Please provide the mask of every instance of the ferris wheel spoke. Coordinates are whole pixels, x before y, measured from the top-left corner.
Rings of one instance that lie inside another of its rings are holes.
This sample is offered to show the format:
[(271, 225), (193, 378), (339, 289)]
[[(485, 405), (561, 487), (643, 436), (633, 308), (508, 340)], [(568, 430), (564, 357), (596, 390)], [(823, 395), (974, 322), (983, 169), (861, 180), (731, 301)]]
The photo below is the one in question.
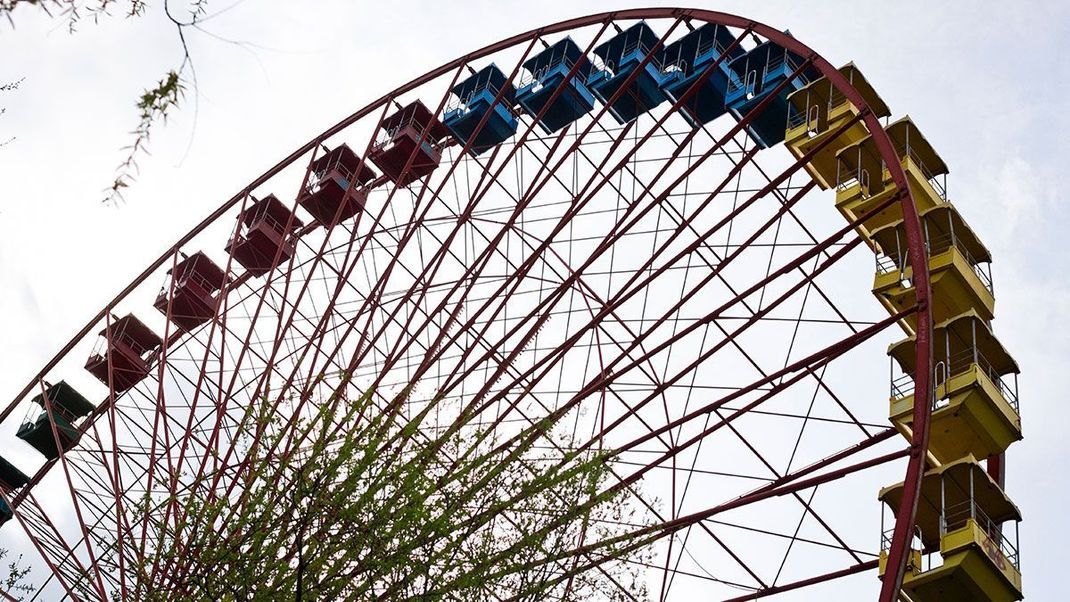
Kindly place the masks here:
[[(267, 362), (269, 366), (272, 365), (280, 348), (280, 337), (285, 330), (292, 324), (300, 300), (305, 294), (311, 281), (306, 278), (300, 289), (291, 305), (295, 309), (290, 314), (284, 325), (283, 312), (277, 312), (278, 318), (276, 326), (276, 338)], [(246, 338), (239, 358), (243, 355), (249, 344), (249, 341), (254, 331), (254, 327), (258, 316), (263, 305), (273, 277), (269, 276), (268, 281), (264, 286), (249, 328), (249, 334)], [(286, 270), (281, 298), (285, 300), (288, 296), (295, 255), (292, 255), (290, 259), (290, 268)], [(319, 252), (315, 256), (311, 265), (312, 270), (321, 259), (322, 259), (329, 240), (329, 236), (325, 236)], [(264, 373), (260, 378), (252, 397), (254, 399), (259, 395), (259, 391), (263, 386), (270, 371)], [(229, 460), (234, 450), (233, 440), (223, 456), (222, 464), (226, 464)], [(211, 482), (210, 489), (214, 490), (218, 483), (218, 479), (222, 473), (217, 471)], [(207, 464), (203, 461), (197, 471), (197, 480), (201, 479)], [(228, 391), (227, 398), (229, 398), (237, 376), (237, 371), (228, 386)], [(311, 169), (312, 164), (310, 161), (309, 166), (305, 173), (305, 178), (302, 189), (307, 182)], [(381, 127), (386, 107), (384, 105), (384, 111), (375, 128), (375, 133)], [(250, 411), (246, 411), (243, 416), (241, 424), (244, 424), (248, 419)], [(328, 235), (334, 227), (334, 223), (326, 228)], [(375, 135), (374, 133), (368, 145), (369, 149), (374, 141)], [(350, 244), (347, 253), (352, 249), (353, 237), (350, 237)], [(352, 191), (348, 191), (345, 193), (346, 199)], [(287, 380), (292, 380), (293, 374)], [(278, 256), (274, 261), (278, 262)], [(229, 495), (229, 487), (226, 495)], [(156, 569), (154, 568), (154, 579)]]
[[(792, 474), (785, 485), (766, 486), (749, 494), (704, 510), (670, 520), (636, 529), (616, 537), (615, 541), (630, 542), (618, 553), (625, 553), (632, 549), (638, 549), (669, 536), (697, 522), (706, 520), (723, 513), (773, 498), (808, 489), (829, 482), (841, 479), (850, 474), (904, 457), (908, 454), (908, 450), (902, 450), (847, 466), (806, 480), (795, 480)], [(585, 555), (596, 551), (598, 547), (606, 547), (608, 540), (576, 548), (564, 554), (568, 556)], [(578, 566), (570, 571), (581, 572), (609, 559), (604, 557)], [(558, 578), (567, 579), (568, 573)], [(865, 565), (870, 566), (871, 561)]]
[[(188, 408), (188, 422), (184, 430), (187, 436), (180, 438), (181, 444), (179, 448), (177, 459), (171, 464), (170, 481), (170, 494), (172, 501), (165, 505), (163, 524), (167, 523), (169, 518), (173, 516), (176, 523), (180, 520), (176, 496), (177, 476), (184, 465), (196, 415), (197, 402), (202, 390), (199, 381), (193, 384), (193, 400), (186, 399), (186, 404)], [(250, 322), (249, 333), (237, 359), (231, 380), (231, 388), (240, 373), (240, 366), (247, 353), (251, 348), (249, 344), (253, 332), (253, 328), (267, 297), (269, 286), (265, 285), (257, 303), (256, 309)], [(213, 319), (208, 341), (203, 345), (204, 351), (202, 362), (206, 363), (212, 347), (211, 343), (215, 325), (220, 321), (218, 317)], [(159, 557), (153, 560), (150, 579), (154, 579), (159, 567)], [(185, 391), (179, 386), (179, 391), (185, 399)], [(202, 448), (209, 448), (206, 441)], [(293, 257), (290, 261), (292, 270)], [(171, 452), (167, 455), (171, 459)], [(277, 256), (274, 261), (279, 261)], [(287, 269), (287, 274), (292, 273)], [(209, 454), (204, 454), (205, 459)], [(269, 283), (273, 277), (269, 277)], [(201, 478), (199, 473), (197, 479)]]
[(618, 142), (618, 141), (617, 140), (617, 142)]
[[(657, 252), (657, 234), (655, 233), (659, 231), (656, 227), (653, 243), (654, 247), (651, 252), (651, 256), (656, 256)], [(638, 182), (639, 178), (633, 169), (625, 165), (625, 167), (632, 178), (634, 182)], [(685, 266), (683, 279), (686, 283), (688, 269), (690, 271), (690, 256), (688, 256), (688, 264)], [(611, 183), (611, 187), (618, 193), (618, 197), (623, 197), (624, 193), (620, 189)], [(621, 325), (625, 327), (625, 329), (629, 330), (628, 334), (633, 336), (636, 334), (628, 329), (627, 323), (620, 321)], [(679, 142), (677, 148), (681, 149), (684, 145), (689, 143), (690, 139), (688, 139), (683, 142)], [(644, 289), (644, 308), (646, 302), (645, 300), (650, 288)], [(644, 190), (650, 190), (651, 184), (647, 183), (643, 183)], [(661, 127), (664, 131), (664, 126), (661, 120), (659, 120), (655, 127)], [(680, 216), (681, 218), (676, 224), (677, 226), (681, 226), (683, 221), (682, 216)], [(613, 273), (612, 257), (611, 259), (610, 264), (610, 269), (609, 273)], [(694, 227), (687, 223), (687, 227), (692, 231), (694, 231)], [(703, 160), (710, 155), (707, 154), (702, 156), (699, 160)], [(706, 261), (707, 265), (712, 268), (713, 266), (710, 262)], [(614, 316), (619, 322), (619, 318), (614, 311)], [(666, 204), (664, 200), (659, 204), (663, 206)], [(581, 155), (587, 158), (586, 154), (581, 151)], [(666, 130), (666, 134), (671, 138), (671, 137)], [(692, 158), (693, 156), (689, 154), (688, 157)], [(687, 182), (685, 180), (685, 191)], [(671, 193), (671, 189), (670, 191), (666, 191), (666, 193)], [(585, 285), (581, 279), (580, 283)], [(666, 195), (662, 195), (663, 200)], [(631, 196), (635, 197), (634, 192)], [(658, 218), (660, 221), (660, 212)], [(567, 269), (567, 261), (565, 265)], [(652, 365), (650, 369), (654, 369)], [(603, 131), (606, 131), (603, 126)], [(640, 315), (645, 315), (645, 310), (644, 313)], [(637, 272), (642, 270), (636, 270)]]
[[(223, 281), (220, 306), (221, 310), (209, 321), (207, 339), (201, 344), (204, 350), (201, 358), (197, 381), (193, 387), (194, 391), (193, 398), (188, 404), (189, 417), (185, 430), (187, 434), (191, 434), (196, 420), (196, 411), (200, 393), (213, 383), (216, 393), (215, 399), (210, 399), (217, 410), (218, 418), (203, 445), (202, 465), (197, 472), (198, 478), (219, 436), (223, 418), (226, 414), (226, 405), (230, 395), (224, 396), (223, 391), (228, 354), (227, 337), (231, 332), (227, 320), (233, 315), (230, 309), (231, 299), (229, 293), (232, 282), (243, 281), (245, 277), (234, 275), (234, 252), (229, 252), (223, 270)], [(184, 470), (184, 462), (191, 436), (182, 438), (177, 460), (170, 462), (170, 446), (168, 452), (170, 469), (180, 471)], [(214, 383), (208, 382), (206, 369), (211, 359), (217, 376)], [(236, 375), (240, 373), (242, 353), (237, 358), (229, 357), (234, 362), (233, 371)], [(250, 196), (248, 192), (242, 198), (239, 215), (244, 215)], [(177, 472), (172, 472), (170, 477), (171, 483), (176, 483)], [(158, 403), (162, 403), (162, 377), (159, 392)], [(277, 252), (271, 263), (277, 264), (281, 258)], [(234, 236), (240, 229), (240, 221), (234, 227)], [(171, 486), (171, 495), (176, 496), (175, 486)], [(249, 347), (249, 338), (246, 336), (244, 346)], [(241, 340), (240, 334), (234, 333), (235, 340)], [(173, 507), (169, 505), (166, 512), (171, 514)], [(288, 220), (291, 225), (293, 221), (292, 215)], [(211, 394), (206, 391), (205, 396), (210, 398)], [(171, 311), (170, 301), (167, 312)], [(179, 513), (175, 510), (176, 521)], [(218, 333), (218, 343), (214, 345)], [(304, 177), (308, 178), (308, 169)], [(166, 359), (166, 350), (162, 356)], [(174, 291), (172, 286), (171, 295)]]
[(28, 493), (20, 506), (21, 511), (16, 517), (34, 547), (52, 571), (50, 578), (55, 578), (68, 596), (76, 597), (76, 592), (80, 593), (85, 584), (91, 582), (90, 571), (80, 560), (33, 495)]
[[(579, 273), (583, 270), (585, 266), (581, 266), (579, 269), (575, 270), (575, 274), (570, 278), (578, 278)], [(536, 311), (531, 313), (536, 313), (541, 310), (544, 305), (549, 302), (549, 300), (540, 305), (540, 307), (536, 308)], [(535, 257), (537, 254), (533, 252), (530, 257)], [(636, 220), (631, 223), (637, 223), (638, 220)], [(541, 248), (538, 250), (540, 251), (543, 249)]]
[[(613, 486), (610, 491), (619, 490), (630, 485), (636, 481), (641, 477), (643, 473), (647, 472), (649, 468), (638, 471), (626, 479), (616, 485)], [(614, 449), (613, 455), (618, 455), (623, 448), (619, 447)], [(694, 439), (682, 447), (685, 447), (693, 443), (696, 440)], [(699, 438), (703, 437), (709, 434), (708, 432), (699, 436)], [(735, 397), (731, 395), (724, 399), (729, 399)], [(679, 452), (677, 450), (670, 455), (674, 455)], [(582, 450), (585, 446), (578, 448)], [(669, 425), (670, 428), (675, 425)], [(890, 324), (893, 321), (889, 321)], [(885, 324), (881, 326), (887, 326)]]
[[(555, 277), (556, 276), (560, 278), (561, 275), (555, 273)], [(492, 320), (488, 320), (487, 322), (488, 324), (492, 323)], [(553, 252), (551, 247), (550, 251)], [(537, 342), (536, 344), (536, 349), (537, 347)], [(486, 238), (486, 235), (483, 236)], [(504, 362), (501, 363), (504, 365)], [(545, 265), (546, 265), (545, 261), (544, 264)]]
[[(835, 540), (839, 547), (852, 556), (856, 561), (861, 562), (861, 558), (842, 538), (817, 512), (813, 510), (812, 501), (813, 497), (816, 493), (817, 487), (815, 487), (809, 501), (805, 500), (799, 492), (794, 492), (790, 495), (803, 507), (803, 514), (799, 524), (808, 515), (813, 517), (828, 534)], [(745, 437), (739, 431), (734, 424), (723, 415), (719, 407), (714, 412), (720, 420), (719, 424), (726, 426), (729, 430), (777, 479), (783, 476), (763, 454)], [(775, 583), (779, 577), (779, 569), (772, 582)], [(788, 551), (792, 547), (789, 543)], [(786, 561), (787, 551), (784, 556)], [(829, 364), (825, 363), (822, 368)]]
[[(677, 340), (688, 334), (692, 330), (696, 328), (701, 325), (701, 322), (695, 322), (690, 326), (683, 332), (675, 335), (669, 339), (659, 345), (652, 353), (656, 353), (670, 344), (675, 340)], [(744, 295), (737, 295), (727, 303), (718, 310), (722, 312), (725, 308), (729, 307), (743, 296), (752, 292), (757, 289), (755, 288), (763, 283), (759, 283), (759, 285), (756, 285), (744, 293)], [(640, 343), (641, 343), (643, 338), (651, 332), (650, 329), (642, 334), (639, 338), (632, 342), (629, 346), (629, 351)], [(627, 357), (627, 354), (621, 354), (607, 369), (612, 367), (612, 365), (618, 362), (623, 358)], [(590, 383), (585, 387), (585, 390), (592, 390), (595, 385)], [(630, 363), (625, 371), (633, 368), (636, 363), (635, 361)], [(669, 311), (675, 311), (680, 304), (681, 306), (683, 302), (676, 304), (678, 306)], [(603, 386), (607, 381), (603, 379), (599, 386)], [(565, 343), (565, 345), (570, 344), (575, 341), (570, 340)], [(568, 404), (569, 405), (573, 404), (577, 398), (573, 398), (573, 401)], [(603, 312), (600, 312), (600, 318), (605, 313), (605, 309)], [(622, 371), (618, 371), (617, 375), (618, 377)], [(813, 252), (812, 250), (807, 254), (812, 254)], [(801, 257), (805, 258), (807, 255), (805, 254)], [(829, 240), (833, 240), (837, 237), (832, 237), (834, 238)], [(575, 339), (575, 335), (571, 338)], [(711, 315), (716, 315), (716, 311), (715, 313)], [(841, 236), (843, 231), (840, 232)], [(635, 289), (631, 289), (634, 291)], [(686, 302), (686, 296), (685, 299)]]
[(878, 564), (878, 560), (870, 560), (839, 570), (812, 577), (783, 585), (757, 589), (747, 595), (728, 599), (723, 602), (744, 602), (820, 584), (862, 572), (873, 570)]
[[(100, 451), (99, 461), (107, 476), (107, 484), (99, 482), (90, 483), (90, 490), (95, 492), (106, 491), (110, 485), (112, 496), (104, 499), (104, 511), (97, 510), (98, 521), (113, 516), (116, 537), (114, 543), (110, 545), (117, 559), (117, 566), (119, 573), (119, 587), (121, 595), (127, 595), (127, 574), (125, 570), (125, 564), (128, 545), (136, 548), (136, 543), (133, 538), (130, 524), (127, 520), (123, 503), (127, 491), (121, 482), (119, 459), (120, 452), (117, 440), (117, 425), (115, 404), (111, 404), (108, 409), (109, 415), (108, 429), (111, 435), (111, 441), (105, 444), (101, 437), (96, 422), (92, 426), (93, 438), (98, 444)], [(106, 552), (111, 552), (107, 541), (101, 543)], [(106, 446), (112, 451), (109, 465), (108, 454), (104, 453)], [(115, 507), (112, 515), (109, 505)], [(91, 469), (84, 472), (92, 473)], [(96, 534), (96, 529), (90, 530)]]
[[(385, 281), (385, 277), (383, 278), (381, 278), (380, 281), (381, 282)], [(389, 268), (389, 266), (387, 269), (387, 273)], [(407, 237), (408, 237), (408, 236), (407, 235)], [(395, 257), (396, 257), (396, 256), (395, 255)], [(370, 298), (370, 297), (369, 296), (369, 298)]]
[[(830, 455), (803, 468), (784, 475), (770, 482), (761, 488), (751, 491), (748, 495), (755, 494), (770, 488), (775, 488), (810, 475), (844, 460), (851, 456), (862, 452), (876, 445), (893, 437), (897, 434), (895, 430), (887, 427), (884, 431), (840, 451)], [(748, 529), (754, 528), (740, 525), (733, 525), (739, 528)], [(697, 524), (701, 525), (707, 522), (715, 522), (708, 519)], [(886, 456), (883, 461), (890, 461), (891, 456)], [(762, 587), (767, 586), (758, 580)], [(900, 455), (904, 452), (896, 452)], [(741, 495), (738, 499), (745, 497)], [(690, 530), (691, 526), (686, 527)], [(831, 544), (822, 544), (827, 546)]]
[[(892, 322), (887, 320), (827, 347), (823, 350), (762, 378), (721, 398), (717, 401), (687, 414), (663, 427), (668, 429), (687, 423), (692, 419), (720, 407), (725, 403), (761, 386), (769, 386), (782, 376), (801, 370), (799, 374), (788, 381), (783, 381), (778, 385), (773, 386), (762, 397), (769, 397), (774, 392), (808, 375), (812, 362), (828, 361), (834, 358), (833, 354), (842, 354), (848, 348), (875, 334)], [(675, 382), (688, 374), (724, 346), (734, 337), (739, 335), (751, 324), (757, 321), (757, 316), (741, 327), (732, 332), (732, 336), (717, 343), (701, 353), (695, 360), (668, 379), (666, 383)], [(623, 422), (626, 417), (622, 417), (605, 427), (599, 436), (603, 436)], [(620, 448), (627, 449), (644, 441), (649, 436), (644, 436)], [(613, 373), (614, 378), (627, 372), (631, 365), (627, 365)], [(652, 394), (643, 399), (644, 403), (652, 399)], [(741, 414), (743, 409), (736, 413)], [(663, 346), (671, 341), (666, 341)]]
[[(517, 207), (515, 208), (513, 212), (513, 216), (515, 217), (523, 207), (525, 205), (529, 202), (530, 202), (530, 199), (534, 197), (534, 194), (529, 194), (527, 200), (526, 198), (522, 205), (518, 203)], [(487, 255), (487, 251), (484, 251), (479, 258), (478, 258), (474, 261), (478, 264), (483, 261), (484, 257)], [(440, 248), (441, 249), (445, 249), (449, 247), (448, 242), (451, 242), (450, 241), (449, 237), (446, 242), (444, 242)], [(469, 214), (470, 216), (470, 211), (462, 215), (461, 218), (458, 223), (460, 224), (460, 222), (464, 220)], [(573, 147), (578, 147), (579, 142), (582, 138), (582, 134), (573, 145)], [(468, 277), (470, 273), (466, 272), (465, 276), (464, 276), (457, 281), (459, 281), (463, 280)], [(548, 182), (551, 176), (549, 176), (547, 176), (543, 183)], [(484, 175), (490, 172), (488, 171), (490, 170), (485, 169), (482, 172)], [(564, 160), (564, 156), (563, 158), (559, 160), (558, 165), (559, 166)], [(559, 136), (558, 140), (558, 144), (564, 138)], [(440, 333), (441, 332), (445, 332), (449, 329), (441, 329)], [(546, 165), (544, 162), (542, 168), (542, 169), (546, 169)], [(506, 231), (504, 228), (502, 231), (503, 236)], [(450, 295), (446, 295), (445, 299), (449, 299)], [(419, 332), (423, 330), (421, 327), (417, 332)], [(511, 151), (510, 156), (512, 156), (512, 152)], [(502, 167), (503, 169), (504, 167), (504, 163)], [(460, 307), (460, 304), (458, 304), (458, 307)], [(551, 171), (551, 175), (552, 175), (553, 172)], [(528, 131), (530, 132), (530, 127)], [(588, 132), (589, 130), (591, 128), (588, 128)], [(539, 186), (541, 189), (541, 184)], [(527, 132), (525, 132), (526, 136)], [(519, 146), (516, 148), (520, 148)], [(534, 192), (534, 188), (532, 192)], [(478, 197), (477, 199), (474, 200), (478, 200)], [(508, 220), (507, 223), (509, 223)], [(515, 148), (514, 151), (515, 153)], [(485, 190), (484, 193), (486, 192)], [(471, 204), (470, 207), (472, 206)], [(444, 300), (443, 303), (445, 302)], [(441, 334), (440, 337), (441, 339)]]
[[(587, 130), (591, 130), (589, 129), (595, 124), (593, 123), (597, 123), (602, 113), (605, 113), (606, 109), (604, 106), (596, 116), (592, 124), (592, 126), (587, 127)], [(622, 164), (626, 163), (626, 159), (622, 159)], [(623, 87), (622, 90), (617, 90), (617, 94), (623, 91)], [(666, 34), (671, 33), (672, 28), (670, 28), (670, 32)], [(649, 54), (646, 58), (647, 61), (649, 57)], [(586, 129), (584, 133), (585, 135), (586, 131)], [(673, 27), (675, 27), (675, 23)], [(663, 41), (663, 36), (662, 39)], [(616, 97), (615, 95), (614, 98)]]
[[(776, 394), (804, 378), (805, 370), (782, 384), (778, 385), (720, 421), (708, 426), (691, 438), (681, 443), (675, 448), (650, 461), (645, 467), (641, 467), (628, 476), (625, 482), (631, 483), (637, 481), (650, 471), (652, 466), (660, 464), (706, 438), (724, 426), (771, 398)], [(756, 388), (758, 382), (772, 383), (779, 374), (775, 374), (760, 381), (756, 381), (755, 385), (727, 395), (678, 419), (677, 423), (685, 423), (697, 417), (716, 411), (729, 401), (742, 397), (749, 389)], [(788, 368), (792, 371), (797, 371), (807, 365), (827, 363), (835, 358), (821, 352), (809, 357), (807, 362), (798, 362), (793, 366)], [(651, 435), (645, 435), (615, 448), (616, 454), (638, 446)], [(882, 440), (888, 436), (886, 432), (866, 440), (867, 445), (857, 445), (852, 448), (852, 453), (868, 447), (868, 443)], [(881, 329), (872, 326), (869, 332), (864, 331), (853, 337), (871, 336)], [(785, 477), (780, 477), (764, 489), (785, 483)], [(845, 345), (841, 343), (834, 346), (836, 352), (843, 353)], [(676, 424), (670, 423), (663, 428), (672, 428)], [(895, 322), (890, 319), (883, 327)], [(807, 473), (816, 470), (812, 467), (807, 469)], [(832, 456), (838, 459), (843, 459), (838, 456)]]
[[(758, 198), (763, 195), (765, 190), (772, 186), (768, 186), (753, 197), (752, 196), (752, 200)], [(578, 271), (582, 271), (583, 267), (586, 267), (586, 263), (585, 266), (581, 267)], [(800, 163), (796, 163), (795, 168), (797, 169), (799, 164)], [(735, 128), (730, 134), (730, 135), (734, 134), (735, 130)], [(637, 271), (636, 274), (640, 273), (641, 272)], [(731, 178), (731, 174), (730, 173), (730, 177), (729, 180)], [(711, 199), (712, 197), (714, 195), (711, 195)], [(725, 221), (729, 221), (731, 220), (727, 220)], [(655, 276), (657, 275), (656, 273)]]
[[(810, 256), (814, 255), (831, 242), (843, 235), (850, 227), (849, 227), (828, 238), (822, 244), (815, 247), (792, 262), (782, 268), (777, 272), (784, 272), (793, 267), (793, 264), (798, 264), (804, 261)], [(741, 298), (752, 293), (759, 288), (765, 285), (773, 276), (769, 276), (742, 293), (737, 295), (731, 300), (716, 311), (711, 316), (717, 315), (721, 309), (724, 309)], [(820, 269), (824, 270), (840, 257), (850, 250), (850, 246), (845, 246), (840, 248), (832, 258), (833, 262), (826, 261)], [(724, 343), (729, 341), (735, 344), (735, 337), (744, 329), (737, 329), (731, 337), (726, 333), (726, 339), (711, 351), (715, 351), (724, 345)], [(786, 293), (779, 298), (777, 303), (789, 297), (791, 293), (798, 289), (800, 285), (805, 282), (805, 280), (795, 285)], [(706, 319), (694, 322), (690, 327), (689, 325), (688, 330), (692, 330), (698, 327)], [(753, 324), (760, 316), (760, 314), (755, 314), (746, 324)], [(776, 305), (774, 304), (765, 308), (761, 313), (766, 314)], [(701, 362), (701, 359), (691, 365), (694, 366)], [(708, 355), (712, 352), (708, 351), (702, 355)], [(712, 323), (717, 324), (716, 319)], [(664, 347), (668, 341), (662, 344)], [(866, 219), (865, 215), (862, 219)]]
[[(836, 314), (841, 321), (853, 332), (857, 332), (857, 328), (853, 322), (848, 319), (822, 288), (821, 286), (811, 279), (811, 286), (822, 298), (825, 302)], [(866, 434), (866, 429), (848, 408), (819, 377), (817, 381), (827, 394), (831, 395), (846, 415)], [(816, 243), (817, 239), (806, 225), (804, 221), (799, 218), (793, 209), (789, 207), (787, 213), (802, 230), (811, 241)], [(767, 182), (772, 180), (760, 165), (755, 163), (756, 169)], [(773, 193), (779, 198), (781, 202), (787, 204), (789, 200), (783, 196), (779, 189), (774, 188)], [(703, 131), (712, 138), (712, 134), (704, 126)], [(797, 323), (801, 322), (803, 308), (801, 308)], [(731, 161), (736, 162), (727, 152), (725, 156)], [(805, 277), (806, 273), (800, 266), (799, 270)], [(813, 186), (812, 180), (806, 186)], [(829, 252), (825, 250), (826, 257)]]

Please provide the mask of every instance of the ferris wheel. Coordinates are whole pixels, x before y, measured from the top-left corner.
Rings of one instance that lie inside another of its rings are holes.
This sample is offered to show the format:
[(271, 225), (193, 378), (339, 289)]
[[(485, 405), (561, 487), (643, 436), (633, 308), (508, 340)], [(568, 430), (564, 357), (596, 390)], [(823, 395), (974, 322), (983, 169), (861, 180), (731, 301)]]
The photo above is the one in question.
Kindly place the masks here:
[[(373, 433), (376, 452), (348, 482), (388, 482), (394, 466), (418, 464), (444, 498), (463, 496), (465, 533), (384, 538), (358, 529), (332, 571), (352, 570), (339, 599), (451, 599), (449, 584), (467, 583), (474, 599), (523, 599), (526, 571), (537, 567), (542, 591), (559, 599), (751, 599), (1016, 600), (1023, 596), (1015, 528), (1022, 515), (1003, 489), (1007, 446), (1021, 438), (1015, 361), (995, 336), (991, 255), (947, 195), (947, 165), (909, 117), (897, 119), (856, 65), (834, 66), (792, 35), (749, 19), (700, 9), (626, 9), (560, 22), (502, 40), (428, 72), (345, 118), (257, 177), (156, 259), (60, 350), (1, 412), (0, 516), (4, 546), (34, 550), (31, 599), (191, 598), (211, 598), (196, 579), (206, 536), (227, 537), (228, 522), (249, 498), (257, 462), (287, 467), (257, 491), (267, 509), (286, 505), (305, 473), (292, 462), (345, 454), (347, 433)], [(364, 559), (373, 540), (396, 554), (432, 550), (422, 564), (451, 560), (416, 577), (379, 575)], [(282, 510), (269, 523), (299, 553), (305, 533), (341, 538), (331, 516), (295, 528)], [(240, 501), (198, 523), (188, 500)], [(314, 445), (303, 425), (325, 414), (335, 431)], [(520, 561), (506, 554), (529, 537), (531, 523), (539, 541)], [(594, 465), (599, 472), (576, 488), (569, 476)], [(543, 509), (520, 502), (541, 483)], [(482, 537), (481, 561), (469, 559), (471, 537)], [(372, 491), (367, 498), (387, 509), (396, 499)]]

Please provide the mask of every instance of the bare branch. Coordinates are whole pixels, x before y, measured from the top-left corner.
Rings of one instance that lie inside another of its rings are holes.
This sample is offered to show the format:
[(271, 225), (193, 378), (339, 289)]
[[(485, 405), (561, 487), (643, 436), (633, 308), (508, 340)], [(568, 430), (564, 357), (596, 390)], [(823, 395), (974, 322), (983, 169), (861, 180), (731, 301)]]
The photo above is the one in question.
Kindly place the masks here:
[[(143, 152), (147, 154), (150, 135), (156, 123), (164, 122), (184, 98), (187, 70), (191, 84), (196, 91), (196, 78), (186, 37), (186, 28), (196, 27), (200, 19), (210, 17), (207, 13), (208, 0), (185, 0), (185, 15), (181, 18), (174, 13), (168, 0), (163, 1), (163, 11), (176, 28), (183, 57), (178, 67), (167, 72), (154, 87), (147, 89), (138, 100), (139, 122), (132, 132), (133, 141), (122, 149), (126, 154), (117, 167), (117, 173), (111, 185), (105, 189), (104, 204), (116, 205), (123, 201), (123, 192), (136, 178), (138, 171), (137, 161)], [(74, 32), (85, 17), (91, 18), (94, 23), (111, 15), (114, 8), (123, 7), (122, 13), (128, 18), (144, 16), (149, 5), (148, 0), (0, 0), (0, 17), (6, 17), (14, 27), (13, 13), (19, 6), (37, 7), (49, 16), (62, 16), (66, 21), (69, 32)], [(1, 92), (18, 87), (16, 82), (0, 87)]]
[[(0, 92), (8, 92), (17, 90), (25, 78), (20, 78), (19, 80), (2, 84), (0, 84)], [(14, 136), (0, 142), (0, 147), (6, 146), (16, 139)], [(6, 113), (6, 108), (0, 107), (0, 117)]]
[(122, 193), (136, 178), (138, 170), (137, 159), (140, 153), (147, 153), (147, 146), (153, 126), (159, 122), (165, 122), (170, 113), (179, 103), (184, 94), (184, 86), (179, 72), (171, 70), (154, 88), (144, 91), (137, 104), (139, 112), (139, 124), (132, 132), (135, 140), (123, 150), (129, 151), (118, 167), (118, 174), (113, 183), (107, 190), (103, 203), (114, 205), (123, 201)]

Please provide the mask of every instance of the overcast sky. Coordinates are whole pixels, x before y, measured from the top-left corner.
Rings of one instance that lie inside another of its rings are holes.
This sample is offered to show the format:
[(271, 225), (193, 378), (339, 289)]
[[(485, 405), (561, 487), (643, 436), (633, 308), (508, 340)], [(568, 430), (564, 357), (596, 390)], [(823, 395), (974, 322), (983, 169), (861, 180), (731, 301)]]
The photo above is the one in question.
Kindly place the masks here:
[[(609, 1), (474, 2), (245, 1), (204, 23), (208, 33), (194, 33), (189, 41), (199, 85), (167, 126), (153, 134), (152, 155), (141, 159), (141, 176), (118, 209), (99, 204), (136, 120), (134, 98), (182, 58), (176, 35), (155, 6), (138, 22), (117, 18), (82, 25), (76, 35), (31, 9), (16, 13), (16, 29), (0, 24), (0, 83), (26, 77), (19, 90), (1, 96), (0, 139), (16, 138), (0, 150), (0, 396), (5, 404), (76, 330), (151, 260), (241, 186), (319, 131), (389, 90), (450, 59), (503, 37), (568, 17), (629, 6)], [(994, 254), (998, 335), (1023, 366), (1020, 393), (1026, 440), (1010, 450), (1009, 493), (1023, 509), (1023, 570), (1027, 594), (1036, 601), (1065, 596), (1062, 542), (1070, 532), (1066, 470), (1070, 421), (1065, 383), (1070, 348), (1067, 231), (1070, 227), (1070, 204), (1064, 201), (1068, 127), (1070, 9), (1065, 1), (1001, 2), (813, 2), (771, 1), (704, 2), (695, 6), (746, 15), (791, 32), (836, 64), (855, 60), (898, 116), (909, 113), (950, 166), (949, 195)], [(210, 13), (230, 4), (211, 0)]]

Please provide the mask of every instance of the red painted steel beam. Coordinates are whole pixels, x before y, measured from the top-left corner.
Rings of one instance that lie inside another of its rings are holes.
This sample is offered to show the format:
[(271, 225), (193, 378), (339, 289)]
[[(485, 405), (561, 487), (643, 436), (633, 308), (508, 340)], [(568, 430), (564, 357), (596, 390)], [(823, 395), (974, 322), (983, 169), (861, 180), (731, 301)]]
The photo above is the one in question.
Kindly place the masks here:
[(627, 540), (634, 541), (611, 555), (604, 555), (591, 562), (564, 573), (547, 584), (552, 586), (565, 580), (572, 574), (584, 571), (627, 554), (631, 551), (648, 545), (698, 522), (728, 511), (773, 498), (793, 494), (808, 488), (817, 486), (841, 479), (853, 473), (861, 471), (908, 456), (911, 450), (904, 449), (850, 465), (803, 481), (796, 481), (781, 487), (765, 488), (722, 504), (669, 521), (640, 528), (629, 533), (596, 543), (578, 547), (560, 554), (554, 558), (541, 559), (533, 565), (536, 566), (574, 556), (598, 552), (600, 547), (608, 547)]
[(778, 586), (757, 590), (751, 594), (724, 600), (723, 602), (743, 602), (757, 599), (818, 584), (823, 583), (877, 568), (879, 561), (875, 559), (870, 561), (860, 563), (841, 570)]

